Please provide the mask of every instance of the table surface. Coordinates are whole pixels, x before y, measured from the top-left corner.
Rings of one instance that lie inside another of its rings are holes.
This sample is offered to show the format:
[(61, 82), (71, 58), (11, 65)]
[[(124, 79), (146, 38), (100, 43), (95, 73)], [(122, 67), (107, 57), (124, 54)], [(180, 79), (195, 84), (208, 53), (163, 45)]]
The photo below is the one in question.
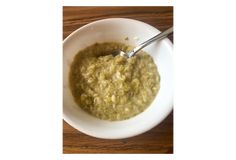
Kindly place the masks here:
[[(107, 140), (94, 138), (86, 135), (80, 132), (73, 128), (64, 121), (63, 122), (63, 153), (67, 154), (68, 153), (173, 153), (173, 111), (163, 122), (154, 128), (147, 132), (143, 134), (130, 138), (118, 140)], [(142, 21), (147, 23), (157, 28), (162, 31), (172, 26), (173, 26), (173, 7), (63, 7), (63, 39), (65, 39), (69, 34), (77, 29), (82, 26), (89, 23), (100, 19), (117, 17), (122, 18), (130, 18)], [(173, 34), (167, 37), (173, 42)]]

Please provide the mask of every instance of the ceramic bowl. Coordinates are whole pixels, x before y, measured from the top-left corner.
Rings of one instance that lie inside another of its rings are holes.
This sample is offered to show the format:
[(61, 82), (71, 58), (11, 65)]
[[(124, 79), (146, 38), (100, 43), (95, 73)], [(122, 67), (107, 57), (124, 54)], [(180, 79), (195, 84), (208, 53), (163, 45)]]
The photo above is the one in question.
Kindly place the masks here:
[(131, 137), (145, 132), (149, 130), (162, 122), (168, 115), (171, 112), (173, 104), (173, 65), (172, 58), (173, 46), (169, 39), (165, 38), (159, 42), (155, 42), (143, 49), (145, 51), (151, 55), (158, 67), (161, 79), (160, 84), (160, 89), (154, 100), (148, 108), (143, 112), (134, 117), (127, 120), (117, 121), (111, 121), (101, 120), (92, 116), (81, 109), (74, 101), (69, 85), (69, 70), (74, 57), (80, 50), (97, 42), (119, 42), (135, 46), (159, 33), (159, 30), (143, 22), (131, 19), (117, 18), (112, 18), (110, 19), (105, 19), (93, 22), (78, 29), (69, 35), (63, 42), (63, 116), (65, 121), (73, 127), (81, 132), (94, 137), (108, 139), (118, 139)]

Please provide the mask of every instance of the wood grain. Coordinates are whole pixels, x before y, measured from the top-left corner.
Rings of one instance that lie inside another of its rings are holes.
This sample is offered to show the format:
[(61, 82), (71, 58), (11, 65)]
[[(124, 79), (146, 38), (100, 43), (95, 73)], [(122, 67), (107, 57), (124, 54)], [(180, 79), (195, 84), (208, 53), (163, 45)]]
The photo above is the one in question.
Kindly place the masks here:
[[(74, 31), (80, 27), (93, 21), (94, 21), (107, 18), (129, 18), (139, 20), (149, 24), (157, 28), (162, 31), (172, 26), (173, 26), (173, 7), (63, 7), (63, 39), (67, 37), (70, 33)], [(173, 40), (173, 35), (168, 36), (172, 42)]]
[[(63, 124), (63, 153), (130, 153), (173, 153), (173, 111), (162, 123), (149, 131), (143, 134), (130, 138), (118, 140), (107, 140), (94, 138), (86, 135), (76, 130), (69, 125), (64, 121)], [(82, 26), (91, 22), (101, 19), (115, 17), (119, 17), (136, 19), (147, 23), (157, 28), (162, 31), (168, 28), (173, 25), (173, 7), (63, 7), (63, 39), (67, 37), (70, 33)], [(169, 38), (173, 43), (173, 34)]]

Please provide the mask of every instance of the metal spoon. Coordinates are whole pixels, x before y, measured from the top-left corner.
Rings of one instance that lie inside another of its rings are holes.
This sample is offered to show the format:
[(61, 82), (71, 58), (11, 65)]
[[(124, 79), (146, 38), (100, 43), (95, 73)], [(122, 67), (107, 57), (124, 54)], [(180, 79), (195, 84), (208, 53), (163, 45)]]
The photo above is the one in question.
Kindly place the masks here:
[(132, 50), (126, 53), (124, 51), (120, 50), (118, 50), (112, 53), (113, 56), (119, 55), (124, 56), (128, 58), (132, 57), (133, 56), (139, 51), (148, 45), (157, 40), (160, 40), (166, 37), (173, 32), (173, 27), (172, 27), (168, 29), (163, 32), (162, 32), (146, 41), (142, 43), (136, 47)]

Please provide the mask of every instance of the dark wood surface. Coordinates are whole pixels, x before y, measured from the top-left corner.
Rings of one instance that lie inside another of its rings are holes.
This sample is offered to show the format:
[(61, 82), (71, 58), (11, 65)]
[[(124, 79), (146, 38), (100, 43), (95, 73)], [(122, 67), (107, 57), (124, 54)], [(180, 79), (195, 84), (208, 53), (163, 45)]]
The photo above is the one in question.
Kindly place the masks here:
[[(63, 124), (63, 153), (173, 153), (173, 111), (162, 123), (149, 131), (143, 134), (130, 138), (119, 140), (107, 140), (94, 138), (86, 135), (76, 130), (69, 125), (64, 121)], [(130, 18), (139, 20), (147, 23), (157, 28), (162, 31), (168, 28), (173, 25), (173, 7), (63, 7), (63, 39), (67, 37), (70, 33), (82, 26), (96, 20), (107, 18), (116, 17)], [(169, 39), (173, 42), (173, 35), (169, 35)]]

